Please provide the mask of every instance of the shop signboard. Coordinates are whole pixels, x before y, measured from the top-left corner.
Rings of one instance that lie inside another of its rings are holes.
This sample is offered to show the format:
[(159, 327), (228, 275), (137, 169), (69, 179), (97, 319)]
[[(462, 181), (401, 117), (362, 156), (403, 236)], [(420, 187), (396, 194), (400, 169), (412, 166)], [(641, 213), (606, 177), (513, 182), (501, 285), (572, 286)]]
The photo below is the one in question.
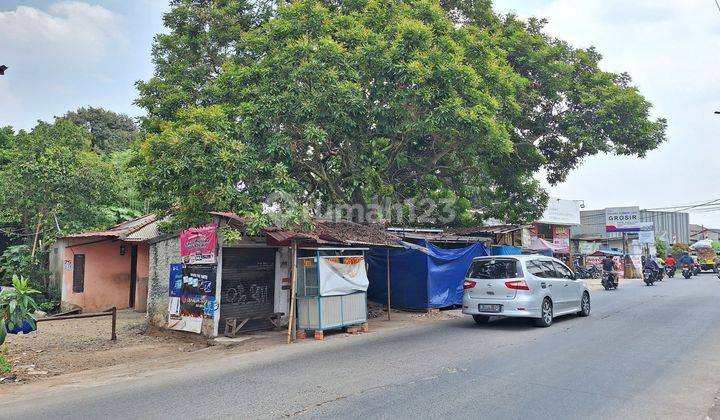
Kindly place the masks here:
[(217, 225), (213, 224), (203, 226), (188, 229), (181, 232), (180, 239), (181, 259), (184, 264), (216, 264)]
[(640, 231), (638, 232), (640, 244), (655, 244), (654, 225), (652, 222), (640, 222)]
[(561, 253), (570, 253), (570, 231), (568, 227), (554, 226), (553, 229), (553, 244), (558, 247), (556, 252)]
[(588, 255), (592, 254), (600, 249), (600, 243), (592, 241), (579, 241), (578, 248), (578, 252), (583, 255)]
[(550, 197), (546, 208), (541, 219), (537, 220), (537, 223), (568, 226), (575, 225), (580, 225), (580, 205), (578, 201), (570, 200), (564, 200)]
[(636, 232), (640, 231), (640, 218), (639, 214), (640, 212), (639, 207), (616, 207), (614, 208), (608, 208), (605, 210), (606, 218), (606, 232)]

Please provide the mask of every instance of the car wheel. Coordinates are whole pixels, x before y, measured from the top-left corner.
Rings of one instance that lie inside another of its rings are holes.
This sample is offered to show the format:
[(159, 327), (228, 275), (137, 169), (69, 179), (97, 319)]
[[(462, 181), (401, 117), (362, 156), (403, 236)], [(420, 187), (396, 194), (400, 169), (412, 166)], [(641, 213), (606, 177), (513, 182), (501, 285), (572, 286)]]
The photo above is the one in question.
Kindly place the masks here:
[(581, 301), (581, 311), (577, 314), (582, 317), (586, 317), (590, 315), (591, 304), (590, 303), (590, 297), (588, 293), (584, 291)]
[(479, 325), (483, 325), (488, 323), (490, 318), (489, 316), (477, 315), (472, 315), (473, 318), (475, 322)]
[(553, 308), (551, 300), (547, 298), (543, 300), (541, 308), (541, 318), (535, 320), (535, 325), (538, 327), (544, 327), (542, 328), (548, 327), (552, 325), (553, 319)]

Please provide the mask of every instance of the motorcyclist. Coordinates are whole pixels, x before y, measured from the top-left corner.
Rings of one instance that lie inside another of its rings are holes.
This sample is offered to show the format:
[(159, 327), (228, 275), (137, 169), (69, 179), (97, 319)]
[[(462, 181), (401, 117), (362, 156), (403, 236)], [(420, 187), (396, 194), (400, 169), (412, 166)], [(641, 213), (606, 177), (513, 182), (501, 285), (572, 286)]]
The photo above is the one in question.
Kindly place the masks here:
[(684, 253), (681, 257), (679, 261), (680, 266), (688, 265), (688, 267), (692, 269), (694, 265), (694, 261), (691, 256), (687, 253)]
[(602, 266), (603, 272), (608, 274), (608, 277), (611, 282), (615, 282), (615, 272), (614, 274), (615, 263), (613, 259), (610, 255), (606, 255), (604, 259), (602, 261)]
[(664, 261), (664, 262), (667, 268), (676, 266), (676, 262), (672, 255), (668, 255)]
[(651, 270), (654, 276), (657, 278), (660, 271), (660, 267), (658, 263), (654, 258), (650, 257), (646, 258), (643, 265), (643, 269), (646, 270)]

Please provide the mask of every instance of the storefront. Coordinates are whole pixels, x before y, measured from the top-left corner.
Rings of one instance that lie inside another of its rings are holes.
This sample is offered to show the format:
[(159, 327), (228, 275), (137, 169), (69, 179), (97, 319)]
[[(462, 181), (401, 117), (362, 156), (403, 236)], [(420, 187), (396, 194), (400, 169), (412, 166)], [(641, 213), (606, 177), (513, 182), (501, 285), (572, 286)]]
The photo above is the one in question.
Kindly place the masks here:
[(530, 231), (531, 239), (534, 247), (540, 246), (537, 244), (547, 243), (553, 245), (546, 247), (551, 251), (553, 255), (569, 264), (571, 259), (570, 234), (570, 228), (580, 224), (580, 201), (572, 200), (565, 200), (554, 198), (549, 198), (547, 207), (542, 217), (533, 224)]
[(245, 236), (230, 244), (219, 232), (228, 227), (243, 232), (245, 227), (242, 219), (230, 213), (212, 213), (215, 217), (210, 224), (156, 239), (150, 245), (150, 265), (148, 311), (148, 321), (157, 327), (203, 334), (210, 337), (224, 334), (228, 325), (238, 326), (238, 331), (265, 330), (287, 323), (290, 310), (290, 293), (292, 265), (290, 243), (294, 240), (301, 248), (333, 245), (341, 247), (364, 246), (390, 246), (394, 241), (381, 230), (348, 222), (335, 222), (317, 221), (313, 232), (295, 232), (273, 227), (264, 230), (260, 236)]

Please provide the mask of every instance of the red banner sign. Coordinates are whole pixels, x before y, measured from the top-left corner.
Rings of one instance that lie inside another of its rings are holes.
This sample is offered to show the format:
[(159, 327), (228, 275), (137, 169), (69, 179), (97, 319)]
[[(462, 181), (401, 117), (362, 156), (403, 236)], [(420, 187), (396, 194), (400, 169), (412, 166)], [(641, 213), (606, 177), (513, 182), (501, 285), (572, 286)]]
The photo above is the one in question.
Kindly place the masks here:
[(180, 245), (182, 262), (186, 264), (216, 264), (217, 225), (211, 224), (199, 227), (187, 229), (180, 234)]

